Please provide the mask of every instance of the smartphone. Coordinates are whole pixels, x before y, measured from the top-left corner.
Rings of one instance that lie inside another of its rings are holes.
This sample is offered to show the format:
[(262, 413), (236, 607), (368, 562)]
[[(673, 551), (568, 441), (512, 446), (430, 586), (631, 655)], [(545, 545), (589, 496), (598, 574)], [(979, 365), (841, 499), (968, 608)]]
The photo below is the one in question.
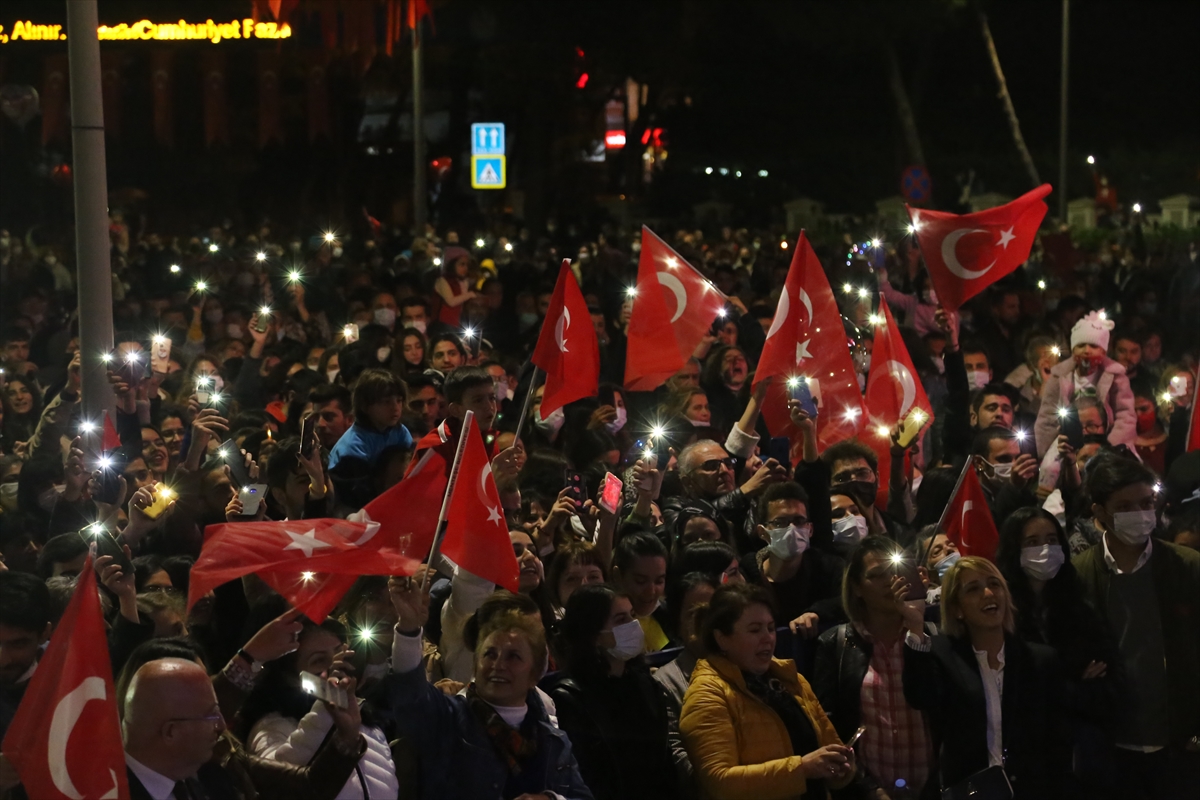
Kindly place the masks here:
[(210, 407), (212, 395), (215, 394), (215, 380), (210, 376), (206, 375), (202, 375), (196, 378), (195, 391), (196, 398), (201, 408)]
[(787, 383), (789, 392), (789, 398), (798, 402), (802, 411), (809, 416), (815, 418), (817, 415), (817, 409), (807, 379), (800, 377), (788, 379)]
[(1177, 375), (1171, 379), (1169, 386), (1169, 393), (1172, 398), (1184, 397), (1186, 394), (1186, 378), (1181, 375)]
[(579, 472), (567, 470), (565, 478), (565, 487), (570, 489), (570, 495), (574, 501), (576, 508), (582, 508), (586, 499), (586, 495), (584, 489), (582, 476)]
[(865, 726), (860, 726), (848, 740), (846, 741), (845, 746), (852, 749), (853, 747), (866, 731)]
[(102, 465), (99, 470), (97, 491), (94, 500), (108, 504), (116, 504), (120, 498), (121, 489), (120, 485), (121, 475), (125, 465), (124, 460), (114, 455), (107, 457), (106, 466)]
[(176, 499), (177, 495), (172, 489), (164, 484), (157, 484), (154, 489), (155, 498), (152, 504), (144, 509), (142, 513), (147, 517), (151, 519), (157, 519), (168, 507), (172, 501)]
[(341, 709), (347, 709), (350, 701), (348, 694), (343, 688), (332, 685), (326, 680), (307, 671), (300, 671), (301, 687), (304, 692)]
[(911, 558), (905, 556), (897, 558), (893, 555), (893, 573), (906, 581), (908, 589), (903, 599), (907, 601), (924, 600), (926, 596), (926, 590), (916, 565)]
[(172, 340), (166, 336), (159, 335), (152, 338), (151, 353), (150, 363), (152, 372), (163, 374), (169, 372), (169, 366), (172, 343)]
[(136, 387), (141, 381), (150, 376), (150, 367), (149, 360), (144, 353), (137, 351), (127, 351), (120, 359), (120, 363), (116, 371), (123, 381), (131, 388)]
[(359, 325), (352, 323), (343, 326), (343, 338), (347, 344), (353, 343), (359, 340)]
[(913, 407), (905, 417), (901, 428), (898, 442), (899, 446), (903, 448), (909, 446), (919, 433), (923, 425), (928, 420), (928, 416), (920, 407)]
[(772, 437), (760, 445), (760, 456), (764, 463), (772, 457), (791, 474), (791, 440), (787, 437)]
[(268, 488), (266, 484), (246, 484), (241, 487), (239, 493), (239, 498), (242, 504), (242, 512), (241, 516), (249, 517), (257, 515), (260, 505), (265, 498)]
[(1067, 408), (1067, 413), (1060, 417), (1060, 427), (1061, 433), (1067, 437), (1068, 443), (1073, 448), (1077, 450), (1082, 447), (1084, 435), (1078, 413), (1074, 406)]
[(263, 313), (265, 309), (260, 309), (256, 317), (254, 328), (258, 333), (264, 333), (269, 329), (270, 323), (270, 312)]
[(600, 507), (611, 514), (616, 514), (619, 507), (623, 485), (622, 480), (613, 473), (607, 473), (601, 493), (599, 501)]
[(241, 450), (233, 439), (229, 439), (221, 443), (219, 449), (225, 464), (229, 466), (231, 479), (236, 488), (240, 488), (250, 485), (252, 481), (249, 475), (244, 462), (244, 456)]
[(300, 450), (301, 456), (306, 459), (310, 458), (313, 451), (317, 443), (315, 428), (318, 415), (314, 412), (309, 414), (304, 420), (302, 424)]
[(98, 524), (94, 524), (84, 528), (80, 533), (84, 540), (90, 543), (94, 542), (97, 546), (97, 556), (110, 556), (126, 575), (132, 574), (134, 570), (131, 560), (126, 554), (122, 546), (108, 529)]

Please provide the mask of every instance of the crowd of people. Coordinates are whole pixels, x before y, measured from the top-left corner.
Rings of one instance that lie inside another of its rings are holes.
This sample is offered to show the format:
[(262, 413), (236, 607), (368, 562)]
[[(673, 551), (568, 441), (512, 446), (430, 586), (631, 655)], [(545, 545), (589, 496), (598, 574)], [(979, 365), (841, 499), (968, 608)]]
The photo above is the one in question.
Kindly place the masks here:
[[(1070, 270), (1051, 270), (1040, 247), (1026, 266), (953, 314), (936, 303), (916, 240), (818, 243), (864, 389), (876, 297), (888, 300), (934, 412), (934, 424), (907, 444), (895, 430), (888, 466), (858, 438), (819, 446), (816, 417), (792, 400), (793, 442), (774, 438), (759, 415), (769, 383), (751, 386), (795, 243), (764, 232), (679, 230), (668, 241), (729, 298), (725, 312), (684, 367), (653, 393), (622, 387), (639, 237), (616, 227), (428, 231), (417, 238), (372, 227), (302, 233), (267, 223), (170, 235), (112, 213), (115, 432), (109, 481), (86, 446), (80, 400), (82, 358), (71, 254), (61, 244), (1, 231), (3, 400), (0, 454), (0, 737), (9, 726), (89, 555), (90, 525), (110, 525), (121, 551), (95, 556), (132, 796), (163, 800), (207, 797), (544, 799), (845, 798), (1197, 798), (1200, 788), (1200, 452), (1185, 452), (1200, 350), (1200, 270), (1195, 249), (1148, 253), (1138, 230)], [(422, 576), (363, 575), (321, 623), (307, 619), (256, 575), (222, 585), (188, 608), (189, 576), (210, 525), (259, 519), (346, 518), (405, 478), (416, 449), (457, 438), (470, 410), (491, 456), (521, 577), (517, 594), (439, 560)], [(571, 258), (600, 344), (599, 392), (543, 417), (530, 359), (563, 257)], [(940, 520), (964, 468), (976, 470), (1000, 537), (993, 557), (961, 556)], [(608, 474), (624, 481), (615, 512), (599, 501)], [(0, 760), (0, 790), (24, 797), (18, 776)], [(248, 482), (267, 487), (257, 509), (246, 509), (239, 489)]]

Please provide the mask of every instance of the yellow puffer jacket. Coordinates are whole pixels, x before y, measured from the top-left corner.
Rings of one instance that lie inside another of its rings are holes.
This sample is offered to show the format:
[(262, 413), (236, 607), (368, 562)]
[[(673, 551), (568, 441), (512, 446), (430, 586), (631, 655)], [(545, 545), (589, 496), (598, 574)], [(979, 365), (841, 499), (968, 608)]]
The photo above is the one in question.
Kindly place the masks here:
[[(714, 800), (784, 800), (801, 797), (806, 792), (806, 780), (801, 771), (802, 757), (792, 753), (791, 740), (782, 719), (763, 702), (749, 692), (741, 672), (733, 663), (718, 655), (697, 662), (683, 705), (679, 727), (698, 782), (705, 797)], [(799, 675), (793, 661), (774, 659), (768, 673), (782, 682), (804, 710), (812, 724), (821, 746), (842, 743), (806, 680)], [(838, 789), (850, 781), (852, 775), (841, 782), (829, 785)]]

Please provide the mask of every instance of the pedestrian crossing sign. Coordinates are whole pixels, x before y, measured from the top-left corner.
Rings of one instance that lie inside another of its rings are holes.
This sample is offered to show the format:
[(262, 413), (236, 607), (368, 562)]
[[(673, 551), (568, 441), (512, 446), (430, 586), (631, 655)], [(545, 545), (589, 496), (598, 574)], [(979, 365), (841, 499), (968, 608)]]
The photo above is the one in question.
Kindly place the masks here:
[(472, 188), (477, 189), (503, 189), (506, 185), (506, 157), (502, 155), (491, 155), (483, 156), (473, 154), (471, 158), (472, 170)]

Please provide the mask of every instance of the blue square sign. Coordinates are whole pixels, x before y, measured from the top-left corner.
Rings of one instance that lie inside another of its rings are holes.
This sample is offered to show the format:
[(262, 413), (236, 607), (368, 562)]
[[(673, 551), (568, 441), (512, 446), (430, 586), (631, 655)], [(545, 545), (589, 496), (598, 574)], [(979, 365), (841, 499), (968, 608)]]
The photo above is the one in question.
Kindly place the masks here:
[(472, 188), (477, 189), (503, 189), (506, 185), (506, 159), (504, 155), (485, 156), (473, 155), (471, 159), (472, 165), (471, 173), (472, 179)]
[(471, 133), (471, 155), (505, 155), (505, 125), (501, 123), (473, 123)]

